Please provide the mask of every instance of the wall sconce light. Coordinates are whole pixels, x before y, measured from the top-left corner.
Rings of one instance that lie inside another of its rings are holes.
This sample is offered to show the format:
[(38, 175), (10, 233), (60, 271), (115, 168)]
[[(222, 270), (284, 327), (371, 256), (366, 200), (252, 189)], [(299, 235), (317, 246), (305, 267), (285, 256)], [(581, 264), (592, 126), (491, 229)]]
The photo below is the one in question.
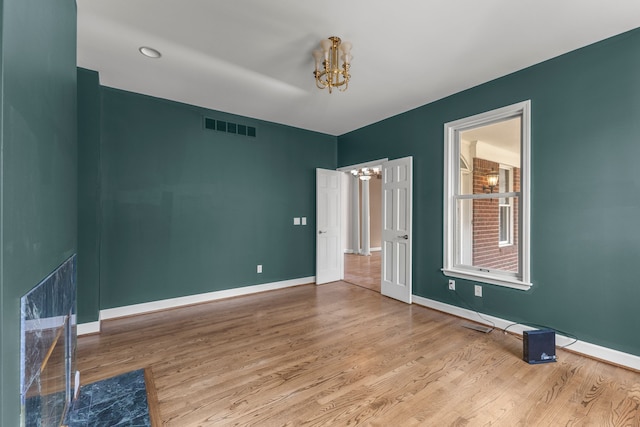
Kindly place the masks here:
[(494, 188), (498, 185), (499, 179), (499, 173), (492, 168), (491, 171), (486, 174), (487, 185), (483, 185), (483, 191), (490, 193), (493, 193)]

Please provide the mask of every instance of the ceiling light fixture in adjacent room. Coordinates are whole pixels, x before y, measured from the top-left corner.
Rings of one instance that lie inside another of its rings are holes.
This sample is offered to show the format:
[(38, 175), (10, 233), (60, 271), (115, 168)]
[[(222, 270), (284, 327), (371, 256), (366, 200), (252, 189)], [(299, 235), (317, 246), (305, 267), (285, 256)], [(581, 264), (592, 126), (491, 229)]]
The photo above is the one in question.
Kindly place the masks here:
[(342, 42), (340, 38), (333, 36), (320, 42), (321, 50), (313, 50), (313, 56), (315, 60), (315, 69), (314, 73), (316, 84), (319, 89), (323, 89), (328, 88), (330, 94), (333, 88), (338, 87), (340, 91), (345, 91), (348, 87), (348, 83), (350, 79), (349, 69), (352, 57), (350, 53), (352, 45), (348, 42)]
[(366, 168), (351, 170), (351, 174), (355, 177), (357, 177), (361, 180), (369, 180), (373, 177), (378, 178), (376, 179), (381, 179), (382, 175), (382, 171), (380, 167)]
[(157, 50), (150, 47), (147, 47), (143, 46), (139, 48), (139, 52), (145, 56), (147, 57), (156, 59), (162, 57), (161, 53)]

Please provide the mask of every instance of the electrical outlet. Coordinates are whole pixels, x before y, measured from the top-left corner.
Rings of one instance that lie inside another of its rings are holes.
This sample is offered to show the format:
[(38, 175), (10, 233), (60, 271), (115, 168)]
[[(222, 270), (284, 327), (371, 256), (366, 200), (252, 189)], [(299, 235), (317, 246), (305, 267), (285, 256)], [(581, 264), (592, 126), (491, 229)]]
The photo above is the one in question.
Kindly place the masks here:
[(257, 273), (262, 273), (262, 265), (257, 265)]
[(480, 285), (474, 285), (474, 295), (477, 297), (482, 297), (482, 286)]
[(451, 280), (451, 278), (448, 283), (448, 289), (454, 291), (455, 291), (455, 280)]

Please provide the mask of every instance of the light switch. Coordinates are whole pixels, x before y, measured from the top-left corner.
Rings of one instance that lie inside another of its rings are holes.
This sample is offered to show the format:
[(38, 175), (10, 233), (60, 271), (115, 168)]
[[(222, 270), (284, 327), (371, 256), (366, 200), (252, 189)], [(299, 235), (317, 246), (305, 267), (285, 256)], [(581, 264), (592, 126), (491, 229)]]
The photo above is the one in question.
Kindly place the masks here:
[(301, 219), (301, 223), (303, 226), (307, 225), (307, 219), (306, 217), (302, 217)]
[(300, 217), (294, 217), (293, 222), (294, 225), (300, 225)]

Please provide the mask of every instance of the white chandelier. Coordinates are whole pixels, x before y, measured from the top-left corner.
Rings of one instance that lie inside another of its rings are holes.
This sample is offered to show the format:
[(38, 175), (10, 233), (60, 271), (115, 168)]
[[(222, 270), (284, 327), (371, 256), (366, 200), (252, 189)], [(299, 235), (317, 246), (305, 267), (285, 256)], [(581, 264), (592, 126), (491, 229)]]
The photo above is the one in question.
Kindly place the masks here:
[[(341, 42), (341, 38), (333, 36), (320, 42), (321, 50), (314, 50), (313, 55), (315, 62), (315, 69), (314, 73), (317, 87), (320, 89), (328, 88), (330, 94), (333, 88), (338, 87), (340, 91), (344, 91), (348, 88), (348, 84), (350, 77), (349, 70), (352, 57), (350, 53), (352, 45), (348, 42)], [(339, 56), (339, 51), (343, 54)]]

